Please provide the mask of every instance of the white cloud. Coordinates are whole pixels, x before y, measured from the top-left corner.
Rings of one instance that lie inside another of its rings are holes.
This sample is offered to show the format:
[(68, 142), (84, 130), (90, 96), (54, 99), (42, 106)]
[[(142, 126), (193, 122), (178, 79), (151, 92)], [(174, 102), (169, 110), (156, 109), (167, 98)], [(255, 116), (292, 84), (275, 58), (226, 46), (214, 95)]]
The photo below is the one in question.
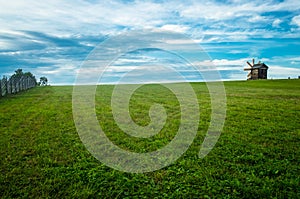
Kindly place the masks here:
[(248, 61), (247, 57), (242, 59), (231, 60), (225, 59), (216, 59), (212, 60), (212, 63), (219, 66), (226, 65), (224, 66), (229, 65), (242, 66), (246, 65), (246, 61)]
[(273, 27), (278, 28), (280, 27), (280, 25), (283, 21), (279, 19), (275, 19), (272, 24)]
[(293, 57), (291, 58), (285, 58), (290, 61), (295, 61), (300, 62), (300, 57)]
[(293, 17), (291, 23), (300, 27), (300, 15)]
[[(0, 2), (1, 10), (0, 15), (0, 23), (2, 30), (13, 30), (16, 26), (19, 29), (36, 31), (46, 30), (50, 34), (67, 34), (71, 32), (79, 32), (85, 34), (100, 33), (110, 33), (115, 32), (116, 26), (131, 28), (144, 28), (159, 27), (169, 30), (182, 32), (186, 32), (190, 27), (185, 25), (173, 25), (174, 21), (179, 23), (187, 21), (195, 23), (208, 23), (204, 20), (209, 20), (220, 21), (241, 19), (246, 17), (243, 23), (245, 27), (247, 21), (255, 22), (261, 22), (269, 19), (260, 15), (268, 10), (269, 11), (287, 10), (292, 11), (300, 8), (299, 0), (289, 0), (275, 5), (272, 1), (265, 1), (265, 4), (260, 1), (239, 1), (232, 4), (222, 4), (208, 0), (204, 1), (166, 2), (159, 3), (140, 1), (126, 3), (115, 1), (94, 1), (92, 4), (82, 0), (66, 1), (54, 0), (46, 3), (33, 0), (24, 1), (20, 0), (10, 1), (1, 1)], [(226, 22), (223, 24), (228, 26), (240, 25), (237, 23), (231, 24)], [(179, 13), (177, 17), (173, 13)]]
[(204, 40), (200, 40), (184, 39), (175, 39), (171, 40), (164, 40), (162, 41), (168, 44), (177, 44), (186, 45), (199, 43), (203, 41)]
[(260, 22), (264, 22), (268, 20), (267, 18), (259, 15), (256, 15), (250, 18), (249, 19), (248, 21), (252, 23)]
[(288, 11), (295, 11), (300, 8), (300, 4), (298, 0), (290, 0), (284, 1), (276, 5), (272, 0), (267, 0), (263, 2), (258, 0), (249, 2), (250, 1), (241, 0), (243, 1), (234, 2), (231, 4), (229, 3), (225, 4), (221, 4), (217, 2), (207, 1), (199, 1), (191, 3), (190, 2), (186, 2), (185, 6), (181, 6), (180, 12), (183, 17), (194, 18), (200, 19), (201, 18), (213, 20), (218, 20), (235, 19), (242, 16), (247, 17), (251, 19), (252, 17), (252, 21), (257, 21), (260, 19), (266, 19), (260, 16), (260, 13), (264, 13), (267, 11), (279, 11), (283, 10)]
[[(0, 13), (0, 24), (2, 28), (10, 30), (17, 26), (19, 29), (23, 29), (35, 31), (47, 30), (48, 33), (53, 34), (60, 34), (70, 32), (84, 32), (89, 34), (96, 33), (111, 33), (111, 31), (115, 32), (116, 26), (125, 26), (137, 28), (141, 28), (147, 26), (151, 27), (156, 26), (161, 26), (163, 17), (168, 14), (168, 8), (160, 4), (142, 1), (128, 4), (115, 1), (99, 1), (91, 3), (82, 0), (66, 1), (54, 0), (46, 3), (32, 0), (25, 1), (19, 0), (7, 2), (0, 1), (1, 12)], [(10, 24), (6, 22), (10, 20)]]
[(294, 68), (282, 66), (276, 65), (274, 65), (270, 67), (268, 73), (269, 78), (283, 78), (285, 79), (289, 77), (293, 78), (297, 78), (300, 74), (300, 68)]
[(187, 26), (179, 25), (165, 24), (167, 25), (163, 25), (160, 29), (164, 30), (165, 31), (172, 31), (181, 33), (185, 33), (188, 29), (189, 31), (189, 27)]
[[(126, 3), (119, 1), (93, 1), (93, 4), (83, 0), (66, 1), (56, 0), (45, 3), (33, 0), (23, 1), (21, 0), (9, 1), (0, 0), (0, 23), (1, 29), (11, 31), (16, 29), (21, 30), (39, 31), (58, 36), (68, 36), (76, 34), (87, 35), (96, 34), (114, 34), (126, 29), (157, 28), (191, 34), (196, 37), (204, 31), (213, 31), (222, 33), (232, 33), (232, 37), (241, 40), (246, 40), (251, 32), (256, 32), (259, 36), (273, 35), (272, 30), (266, 30), (267, 34), (263, 33), (261, 27), (254, 31), (252, 29), (261, 26), (261, 23), (273, 23), (274, 28), (281, 22), (261, 15), (267, 11), (294, 11), (300, 8), (300, 4), (298, 0), (288, 0), (275, 5), (272, 0), (267, 0), (263, 3), (257, 0), (249, 2), (244, 0), (237, 0), (226, 4), (208, 0), (200, 1), (190, 1), (188, 0), (183, 2), (169, 1), (159, 3), (143, 1), (137, 1)], [(203, 30), (193, 27), (195, 24), (210, 27)], [(217, 37), (211, 37), (208, 41), (218, 41), (223, 38)], [(293, 22), (298, 23), (296, 17)]]

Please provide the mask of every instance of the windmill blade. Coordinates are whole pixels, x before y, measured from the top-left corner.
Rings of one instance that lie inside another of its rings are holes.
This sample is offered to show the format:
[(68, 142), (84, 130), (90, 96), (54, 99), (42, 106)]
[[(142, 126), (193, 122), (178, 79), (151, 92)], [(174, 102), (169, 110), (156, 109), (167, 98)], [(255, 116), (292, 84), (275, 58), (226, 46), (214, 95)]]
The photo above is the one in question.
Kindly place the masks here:
[(255, 59), (253, 57), (252, 62), (253, 67), (255, 64)]
[(247, 63), (252, 69), (253, 65), (251, 65), (247, 60)]

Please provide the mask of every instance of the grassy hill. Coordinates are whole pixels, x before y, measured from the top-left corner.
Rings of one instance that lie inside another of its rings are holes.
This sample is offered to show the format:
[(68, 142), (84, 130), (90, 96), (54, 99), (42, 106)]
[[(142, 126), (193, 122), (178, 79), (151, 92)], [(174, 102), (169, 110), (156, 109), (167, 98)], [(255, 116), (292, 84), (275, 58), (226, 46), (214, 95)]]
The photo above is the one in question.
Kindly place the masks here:
[[(261, 81), (247, 81), (225, 82), (227, 97), (227, 112), (225, 124), (220, 138), (213, 150), (203, 159), (198, 159), (198, 153), (208, 127), (210, 118), (210, 100), (208, 91), (204, 83), (193, 83), (192, 85), (198, 96), (201, 113), (201, 118), (197, 136), (187, 152), (173, 164), (158, 171), (140, 174), (124, 173), (110, 168), (101, 163), (90, 154), (81, 142), (73, 121), (72, 110), (72, 86), (62, 86), (38, 87), (18, 94), (0, 98), (0, 198), (104, 198), (130, 198), (134, 197), (149, 198), (229, 198), (233, 197), (246, 198), (300, 198), (300, 177), (299, 173), (300, 157), (300, 80), (265, 80)], [(112, 141), (119, 146), (128, 150), (142, 153), (155, 150), (165, 145), (174, 138), (180, 119), (179, 103), (171, 92), (158, 85), (146, 85), (136, 91), (130, 102), (131, 117), (140, 125), (146, 125), (149, 121), (148, 111), (151, 104), (156, 101), (165, 105), (168, 117), (166, 125), (159, 134), (147, 139), (132, 138), (122, 132), (114, 122), (110, 107), (110, 97), (113, 86), (98, 86), (96, 100), (96, 112), (102, 127)]]

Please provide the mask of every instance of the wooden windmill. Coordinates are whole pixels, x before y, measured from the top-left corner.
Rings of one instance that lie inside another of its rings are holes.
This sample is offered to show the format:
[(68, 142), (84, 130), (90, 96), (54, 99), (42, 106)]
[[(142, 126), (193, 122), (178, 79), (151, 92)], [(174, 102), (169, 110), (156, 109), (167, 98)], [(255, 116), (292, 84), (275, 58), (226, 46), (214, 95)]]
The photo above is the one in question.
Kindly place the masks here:
[(267, 71), (269, 67), (265, 64), (259, 61), (256, 65), (254, 58), (252, 61), (252, 64), (247, 61), (247, 64), (251, 67), (249, 68), (245, 68), (244, 70), (249, 72), (247, 76), (248, 81), (249, 80), (262, 79), (267, 79)]

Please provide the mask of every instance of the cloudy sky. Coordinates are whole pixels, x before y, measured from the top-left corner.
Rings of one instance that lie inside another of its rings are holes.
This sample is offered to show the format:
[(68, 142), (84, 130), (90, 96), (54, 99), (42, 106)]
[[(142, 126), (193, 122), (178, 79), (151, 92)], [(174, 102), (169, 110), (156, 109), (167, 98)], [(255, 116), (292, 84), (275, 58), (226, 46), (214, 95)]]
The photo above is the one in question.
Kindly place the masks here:
[[(51, 84), (73, 84), (77, 73), (83, 62), (95, 47), (108, 39), (125, 32), (136, 30), (164, 30), (177, 32), (190, 38), (202, 48), (210, 56), (203, 63), (214, 64), (220, 72), (222, 79), (229, 80), (246, 79), (247, 73), (242, 70), (252, 58), (265, 62), (269, 67), (269, 78), (297, 78), (300, 74), (300, 0), (294, 0), (233, 0), (165, 1), (161, 0), (145, 1), (127, 1), (75, 0), (71, 1), (55, 0), (48, 1), (24, 0), (18, 0), (10, 1), (0, 0), (0, 75), (11, 75), (17, 68), (21, 68), (25, 71), (30, 71), (38, 77), (47, 76)], [(145, 63), (142, 68), (147, 69), (155, 57), (161, 58), (164, 53), (152, 53), (141, 51), (133, 59), (132, 55), (121, 58), (112, 64), (112, 68), (122, 67), (126, 70), (126, 64), (131, 65), (141, 62)], [(119, 75), (110, 69), (110, 76)], [(163, 64), (168, 64), (167, 60), (175, 59), (163, 59)], [(192, 55), (193, 51), (185, 53)]]

